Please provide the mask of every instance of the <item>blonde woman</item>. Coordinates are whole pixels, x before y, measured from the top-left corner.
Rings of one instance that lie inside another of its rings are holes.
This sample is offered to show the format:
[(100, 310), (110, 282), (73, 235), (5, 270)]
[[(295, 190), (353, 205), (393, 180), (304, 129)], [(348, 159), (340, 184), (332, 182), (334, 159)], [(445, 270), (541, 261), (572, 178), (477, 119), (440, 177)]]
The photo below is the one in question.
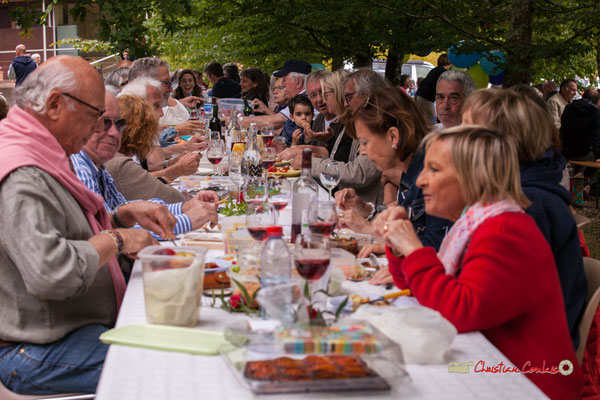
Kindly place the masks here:
[(549, 115), (545, 109), (527, 97), (508, 90), (478, 90), (469, 97), (463, 107), (463, 123), (474, 123), (488, 127), (514, 139), (517, 145), (522, 190), (532, 203), (525, 212), (533, 218), (552, 249), (562, 289), (569, 326), (574, 347), (578, 347), (579, 341), (578, 325), (585, 307), (587, 286), (577, 228), (569, 208), (571, 201), (571, 194), (560, 185), (566, 161), (555, 147), (556, 130)]
[(461, 332), (480, 330), (515, 366), (524, 372), (537, 368), (554, 369), (554, 373), (527, 373), (527, 377), (551, 398), (564, 399), (579, 398), (583, 377), (571, 342), (558, 278), (551, 249), (533, 219), (522, 210), (530, 204), (521, 188), (517, 152), (513, 139), (479, 126), (462, 126), (430, 134), (423, 143), (426, 150), (424, 168), (416, 182), (423, 191), (426, 213), (453, 221), (454, 225), (442, 242), (439, 252), (422, 245), (409, 220), (401, 219), (385, 223), (382, 233), (388, 246), (389, 269), (398, 288), (410, 288), (421, 305), (437, 310)]

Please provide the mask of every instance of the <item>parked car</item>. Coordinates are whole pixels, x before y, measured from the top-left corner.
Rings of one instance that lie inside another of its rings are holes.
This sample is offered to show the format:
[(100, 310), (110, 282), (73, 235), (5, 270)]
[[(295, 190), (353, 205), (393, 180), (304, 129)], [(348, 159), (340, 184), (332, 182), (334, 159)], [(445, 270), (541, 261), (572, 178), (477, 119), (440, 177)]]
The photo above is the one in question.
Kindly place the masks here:
[[(418, 78), (422, 77), (422, 78), (426, 77), (430, 70), (434, 69), (434, 65), (428, 62), (419, 60), (408, 60), (407, 63), (403, 64), (401, 70), (401, 74), (406, 74), (410, 76), (416, 83)], [(373, 60), (372, 69), (376, 72), (382, 76), (385, 76), (386, 60)]]

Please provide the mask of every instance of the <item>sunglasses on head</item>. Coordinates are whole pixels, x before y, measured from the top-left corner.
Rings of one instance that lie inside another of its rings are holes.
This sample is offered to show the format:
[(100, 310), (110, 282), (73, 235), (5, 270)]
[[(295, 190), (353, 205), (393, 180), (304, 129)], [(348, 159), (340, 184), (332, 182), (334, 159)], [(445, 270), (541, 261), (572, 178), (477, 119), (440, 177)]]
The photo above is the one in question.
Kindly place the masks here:
[(104, 132), (106, 132), (110, 129), (113, 124), (119, 133), (122, 133), (126, 127), (127, 126), (127, 122), (123, 118), (113, 119), (108, 118), (104, 117), (105, 118), (100, 118), (103, 120), (104, 128)]

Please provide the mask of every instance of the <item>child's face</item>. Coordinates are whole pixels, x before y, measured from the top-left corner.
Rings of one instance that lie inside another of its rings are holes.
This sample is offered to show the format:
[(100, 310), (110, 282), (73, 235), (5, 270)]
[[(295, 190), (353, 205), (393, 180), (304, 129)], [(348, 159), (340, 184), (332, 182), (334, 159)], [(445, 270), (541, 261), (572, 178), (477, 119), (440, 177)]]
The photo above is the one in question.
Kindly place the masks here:
[(292, 118), (295, 124), (299, 126), (303, 126), (303, 122), (308, 122), (308, 124), (311, 124), (313, 117), (313, 113), (310, 107), (306, 105), (301, 104), (297, 104), (294, 109), (294, 114), (293, 112)]

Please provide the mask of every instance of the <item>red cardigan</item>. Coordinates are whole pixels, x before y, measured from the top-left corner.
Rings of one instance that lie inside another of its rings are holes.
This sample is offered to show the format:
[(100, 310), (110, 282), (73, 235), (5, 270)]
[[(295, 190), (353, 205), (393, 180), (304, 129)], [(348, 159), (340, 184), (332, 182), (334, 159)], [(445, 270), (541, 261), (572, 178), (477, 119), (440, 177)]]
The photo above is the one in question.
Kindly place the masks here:
[[(525, 375), (552, 399), (579, 399), (583, 381), (581, 369), (577, 361), (568, 330), (563, 299), (552, 252), (547, 242), (530, 216), (518, 213), (504, 213), (482, 223), (473, 235), (463, 259), (462, 268), (456, 277), (445, 274), (444, 268), (433, 248), (426, 247), (413, 252), (405, 258), (394, 257), (388, 247), (389, 269), (397, 286), (401, 288), (410, 288), (421, 305), (437, 310), (456, 327), (459, 332), (480, 331), (518, 368), (522, 370), (537, 366), (558, 366), (561, 361), (566, 359), (572, 362), (574, 369), (570, 375), (543, 373), (529, 373)], [(483, 360), (489, 368), (502, 360)]]

